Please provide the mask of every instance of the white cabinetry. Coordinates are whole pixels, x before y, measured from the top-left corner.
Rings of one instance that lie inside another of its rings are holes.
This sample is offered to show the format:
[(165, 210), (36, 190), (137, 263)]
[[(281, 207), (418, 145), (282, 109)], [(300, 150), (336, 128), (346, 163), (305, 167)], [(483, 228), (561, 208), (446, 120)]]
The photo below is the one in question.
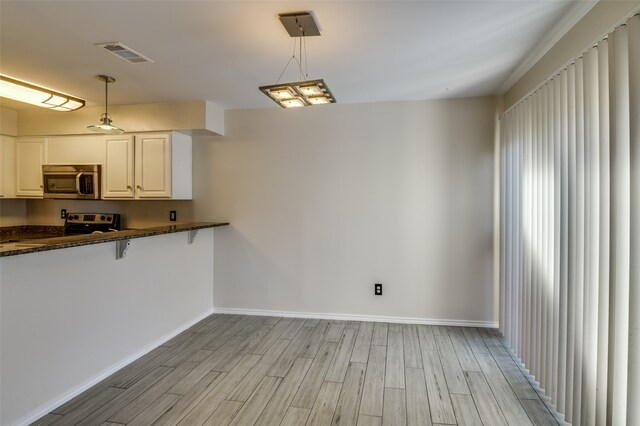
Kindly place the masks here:
[(14, 158), (15, 138), (8, 136), (0, 136), (0, 198), (15, 198), (15, 175)]
[(134, 136), (120, 136), (110, 137), (106, 140), (105, 161), (103, 167), (103, 198), (108, 199), (114, 198), (131, 199), (135, 197), (134, 188)]
[(174, 133), (141, 134), (106, 139), (106, 153), (103, 177), (104, 177), (103, 198), (108, 199), (192, 199), (192, 144), (190, 136)]
[(172, 141), (169, 135), (157, 134), (159, 135), (141, 135), (136, 137), (135, 142), (135, 183), (136, 195), (140, 198), (170, 198), (172, 194)]
[(18, 138), (15, 142), (15, 194), (17, 198), (43, 198), (42, 165), (46, 161), (47, 138)]

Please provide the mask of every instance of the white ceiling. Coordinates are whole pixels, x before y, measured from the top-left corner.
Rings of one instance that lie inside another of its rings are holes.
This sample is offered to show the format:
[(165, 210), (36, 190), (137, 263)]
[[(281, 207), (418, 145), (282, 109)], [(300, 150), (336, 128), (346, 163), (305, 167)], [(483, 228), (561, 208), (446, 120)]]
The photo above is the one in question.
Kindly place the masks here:
[[(313, 11), (323, 36), (306, 38), (310, 78), (324, 78), (339, 103), (386, 101), (475, 96), (495, 94), (523, 60), (532, 55), (568, 15), (576, 12), (576, 4), (586, 2), (561, 0), (441, 1), (79, 1), (2, 1), (0, 5), (0, 73), (87, 99), (87, 105), (103, 105), (104, 87), (94, 76), (101, 73), (113, 76), (118, 81), (110, 87), (109, 100), (112, 105), (195, 100), (209, 100), (225, 108), (278, 107), (258, 90), (259, 85), (274, 84), (292, 52), (293, 42), (278, 20), (278, 13)], [(129, 64), (93, 44), (118, 41), (152, 59), (155, 63)], [(299, 79), (294, 68), (290, 67), (282, 80), (290, 81)]]

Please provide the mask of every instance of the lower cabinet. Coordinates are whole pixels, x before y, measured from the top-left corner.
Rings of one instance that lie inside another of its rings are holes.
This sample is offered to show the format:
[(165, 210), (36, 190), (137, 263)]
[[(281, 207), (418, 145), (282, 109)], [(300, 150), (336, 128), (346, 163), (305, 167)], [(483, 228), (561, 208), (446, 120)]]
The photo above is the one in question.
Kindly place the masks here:
[(105, 163), (103, 167), (103, 199), (192, 199), (192, 142), (190, 137), (176, 132), (171, 133), (145, 134), (137, 134), (111, 138), (106, 139), (106, 148)]

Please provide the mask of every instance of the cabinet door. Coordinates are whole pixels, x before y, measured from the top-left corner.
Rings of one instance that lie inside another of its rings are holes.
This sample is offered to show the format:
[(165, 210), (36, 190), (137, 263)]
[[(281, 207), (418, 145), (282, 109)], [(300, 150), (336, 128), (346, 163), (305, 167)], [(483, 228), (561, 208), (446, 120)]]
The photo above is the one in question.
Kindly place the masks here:
[(15, 198), (15, 171), (14, 162), (15, 154), (14, 156), (15, 139), (14, 137), (6, 136), (0, 136), (0, 197), (5, 198)]
[(4, 186), (5, 182), (5, 178), (4, 176), (6, 172), (6, 168), (4, 160), (5, 158), (4, 148), (5, 142), (5, 136), (0, 136), (0, 198), (4, 198), (5, 196)]
[(153, 135), (137, 135), (135, 139), (135, 170), (136, 196), (139, 198), (171, 198), (171, 137), (167, 134)]
[(18, 139), (15, 143), (15, 179), (16, 197), (33, 198), (43, 198), (42, 165), (45, 161), (46, 153), (46, 138), (29, 138), (27, 139)]
[(106, 199), (115, 198), (134, 198), (134, 149), (133, 136), (123, 136), (106, 139), (106, 147), (105, 160), (102, 171), (103, 185), (103, 194), (102, 198)]

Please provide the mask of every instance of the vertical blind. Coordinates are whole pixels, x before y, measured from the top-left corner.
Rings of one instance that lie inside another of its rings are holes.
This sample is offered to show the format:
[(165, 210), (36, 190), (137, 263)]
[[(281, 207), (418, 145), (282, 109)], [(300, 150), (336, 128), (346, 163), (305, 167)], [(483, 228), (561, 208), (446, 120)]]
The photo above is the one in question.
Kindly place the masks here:
[(635, 15), (501, 116), (501, 221), (500, 318), (501, 330), (512, 349), (539, 383), (566, 421), (576, 425), (640, 425), (640, 16)]

